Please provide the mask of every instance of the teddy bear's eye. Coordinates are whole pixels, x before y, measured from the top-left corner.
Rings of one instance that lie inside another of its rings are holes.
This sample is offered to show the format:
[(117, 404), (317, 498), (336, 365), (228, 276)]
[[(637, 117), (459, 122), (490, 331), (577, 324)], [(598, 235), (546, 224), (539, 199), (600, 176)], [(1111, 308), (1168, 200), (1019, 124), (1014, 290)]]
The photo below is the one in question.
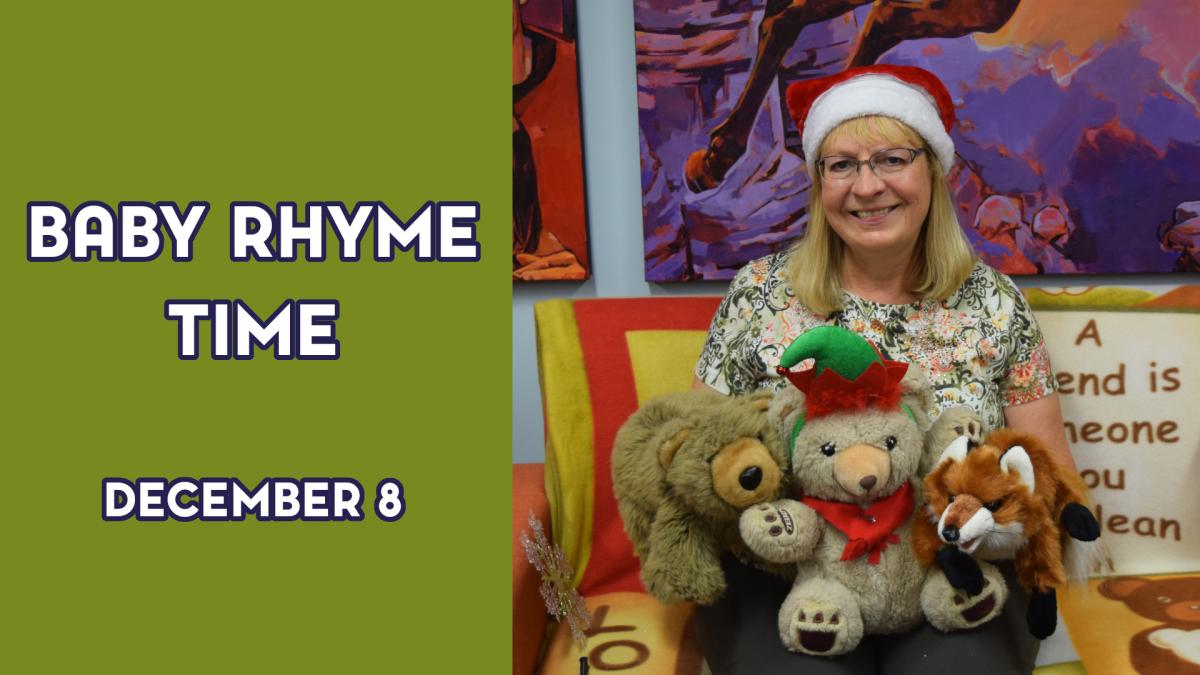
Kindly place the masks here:
[(996, 501), (991, 501), (984, 504), (985, 508), (993, 512), (999, 509), (1003, 504), (1003, 500), (994, 500)]
[(1161, 603), (1164, 604), (1168, 604), (1171, 602), (1171, 598), (1166, 596), (1160, 596), (1156, 599)]
[(948, 503), (952, 503), (955, 499), (955, 495), (954, 494), (950, 494), (947, 499)]
[(897, 441), (896, 437), (892, 436), (888, 436), (885, 440), (885, 446), (888, 451), (892, 450), (897, 446)]
[(828, 442), (821, 446), (820, 450), (824, 455), (829, 456), (833, 456), (836, 451), (836, 445), (830, 442)]

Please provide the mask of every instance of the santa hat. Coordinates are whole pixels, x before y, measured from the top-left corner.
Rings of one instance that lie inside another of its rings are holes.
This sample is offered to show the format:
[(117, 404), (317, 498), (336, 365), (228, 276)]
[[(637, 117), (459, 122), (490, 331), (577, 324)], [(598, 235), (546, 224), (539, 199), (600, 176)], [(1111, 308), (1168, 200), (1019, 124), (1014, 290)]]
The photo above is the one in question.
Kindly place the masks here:
[(948, 173), (954, 161), (954, 146), (949, 134), (955, 119), (953, 102), (944, 84), (932, 73), (914, 66), (873, 65), (851, 68), (832, 75), (795, 82), (787, 89), (787, 105), (797, 127), (801, 132), (803, 152), (811, 176), (815, 176), (815, 165), (820, 147), (829, 132), (846, 120), (871, 115), (891, 117), (904, 123), (919, 133), (934, 151), (944, 171)]
[[(816, 327), (799, 336), (783, 353), (777, 371), (805, 394), (805, 414), (793, 431), (793, 438), (805, 421), (833, 413), (859, 411), (871, 408), (888, 411), (901, 409), (902, 381), (909, 364), (884, 359), (874, 345), (860, 335), (842, 327), (829, 325)], [(814, 359), (814, 368), (794, 373), (788, 369), (809, 358)]]

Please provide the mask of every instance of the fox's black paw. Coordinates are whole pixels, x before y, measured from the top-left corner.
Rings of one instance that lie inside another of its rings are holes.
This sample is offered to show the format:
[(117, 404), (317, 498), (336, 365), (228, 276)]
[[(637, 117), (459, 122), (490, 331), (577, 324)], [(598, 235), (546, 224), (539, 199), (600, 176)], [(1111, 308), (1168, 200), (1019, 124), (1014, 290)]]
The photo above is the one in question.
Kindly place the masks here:
[(1030, 633), (1039, 640), (1044, 640), (1055, 632), (1057, 620), (1057, 605), (1056, 594), (1053, 590), (1047, 591), (1032, 591), (1027, 611), (1027, 623)]
[(1082, 541), (1093, 541), (1100, 536), (1100, 525), (1092, 513), (1083, 505), (1072, 501), (1066, 505), (1062, 511), (1060, 519), (1067, 532), (1072, 538)]
[(984, 577), (977, 562), (954, 546), (944, 546), (936, 555), (936, 561), (949, 583), (954, 587), (964, 591), (970, 596), (977, 595), (982, 591), (984, 584)]

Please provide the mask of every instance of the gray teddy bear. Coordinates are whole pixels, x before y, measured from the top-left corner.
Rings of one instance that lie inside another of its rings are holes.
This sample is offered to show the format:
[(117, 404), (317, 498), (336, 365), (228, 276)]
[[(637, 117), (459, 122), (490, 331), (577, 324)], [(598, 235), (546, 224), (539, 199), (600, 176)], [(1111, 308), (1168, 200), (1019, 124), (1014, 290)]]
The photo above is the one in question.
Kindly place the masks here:
[[(799, 500), (782, 499), (748, 508), (738, 523), (743, 540), (756, 555), (776, 563), (796, 563), (796, 579), (778, 614), (778, 629), (788, 650), (831, 657), (854, 650), (864, 634), (896, 633), (912, 629), (924, 619), (940, 630), (951, 631), (980, 626), (1000, 613), (1008, 591), (997, 568), (982, 563), (983, 590), (971, 597), (951, 586), (939, 568), (922, 569), (913, 552), (911, 526), (913, 519), (927, 517), (920, 489), (922, 470), (930, 467), (946, 442), (961, 433), (957, 428), (977, 428), (978, 420), (968, 409), (950, 409), (926, 429), (933, 402), (930, 386), (919, 368), (884, 360), (869, 342), (845, 329), (826, 325), (803, 334), (784, 353), (779, 371), (795, 385), (775, 394), (772, 405), (788, 439), (793, 485), (803, 496)], [(787, 369), (810, 357), (816, 361), (813, 369), (794, 373)]]

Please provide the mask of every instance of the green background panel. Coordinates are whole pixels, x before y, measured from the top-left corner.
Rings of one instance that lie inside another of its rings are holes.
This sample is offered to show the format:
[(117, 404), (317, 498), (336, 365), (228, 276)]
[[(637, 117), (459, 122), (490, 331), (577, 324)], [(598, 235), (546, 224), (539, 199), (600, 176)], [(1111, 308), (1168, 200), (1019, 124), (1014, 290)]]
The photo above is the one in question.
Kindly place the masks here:
[[(4, 391), (0, 480), (2, 672), (55, 672), (506, 672), (510, 667), (510, 280), (510, 6), (500, 3), (395, 3), (368, 4), (222, 3), (31, 3), (7, 8), (0, 30), (3, 71), (0, 215), (2, 238)], [(234, 201), (383, 201), (404, 219), (428, 199), (480, 201), (481, 263), (419, 263), (403, 252), (392, 263), (341, 263), (330, 230), (325, 263), (230, 262), (227, 206)], [(252, 485), (264, 476), (347, 476), (364, 484), (367, 519), (359, 523), (104, 523), (99, 514), (103, 476), (232, 476)], [(84, 200), (208, 201), (213, 206), (196, 239), (193, 263), (172, 263), (169, 249), (151, 263), (27, 263), (25, 209), (30, 200), (54, 200), (73, 208)], [(242, 299), (263, 317), (288, 298), (338, 299), (342, 358), (332, 362), (276, 361), (266, 352), (246, 362), (209, 360), (205, 335), (197, 362), (176, 360), (176, 325), (162, 317), (164, 299)], [(396, 523), (379, 522), (371, 511), (376, 481), (391, 476), (404, 482), (409, 511)]]

